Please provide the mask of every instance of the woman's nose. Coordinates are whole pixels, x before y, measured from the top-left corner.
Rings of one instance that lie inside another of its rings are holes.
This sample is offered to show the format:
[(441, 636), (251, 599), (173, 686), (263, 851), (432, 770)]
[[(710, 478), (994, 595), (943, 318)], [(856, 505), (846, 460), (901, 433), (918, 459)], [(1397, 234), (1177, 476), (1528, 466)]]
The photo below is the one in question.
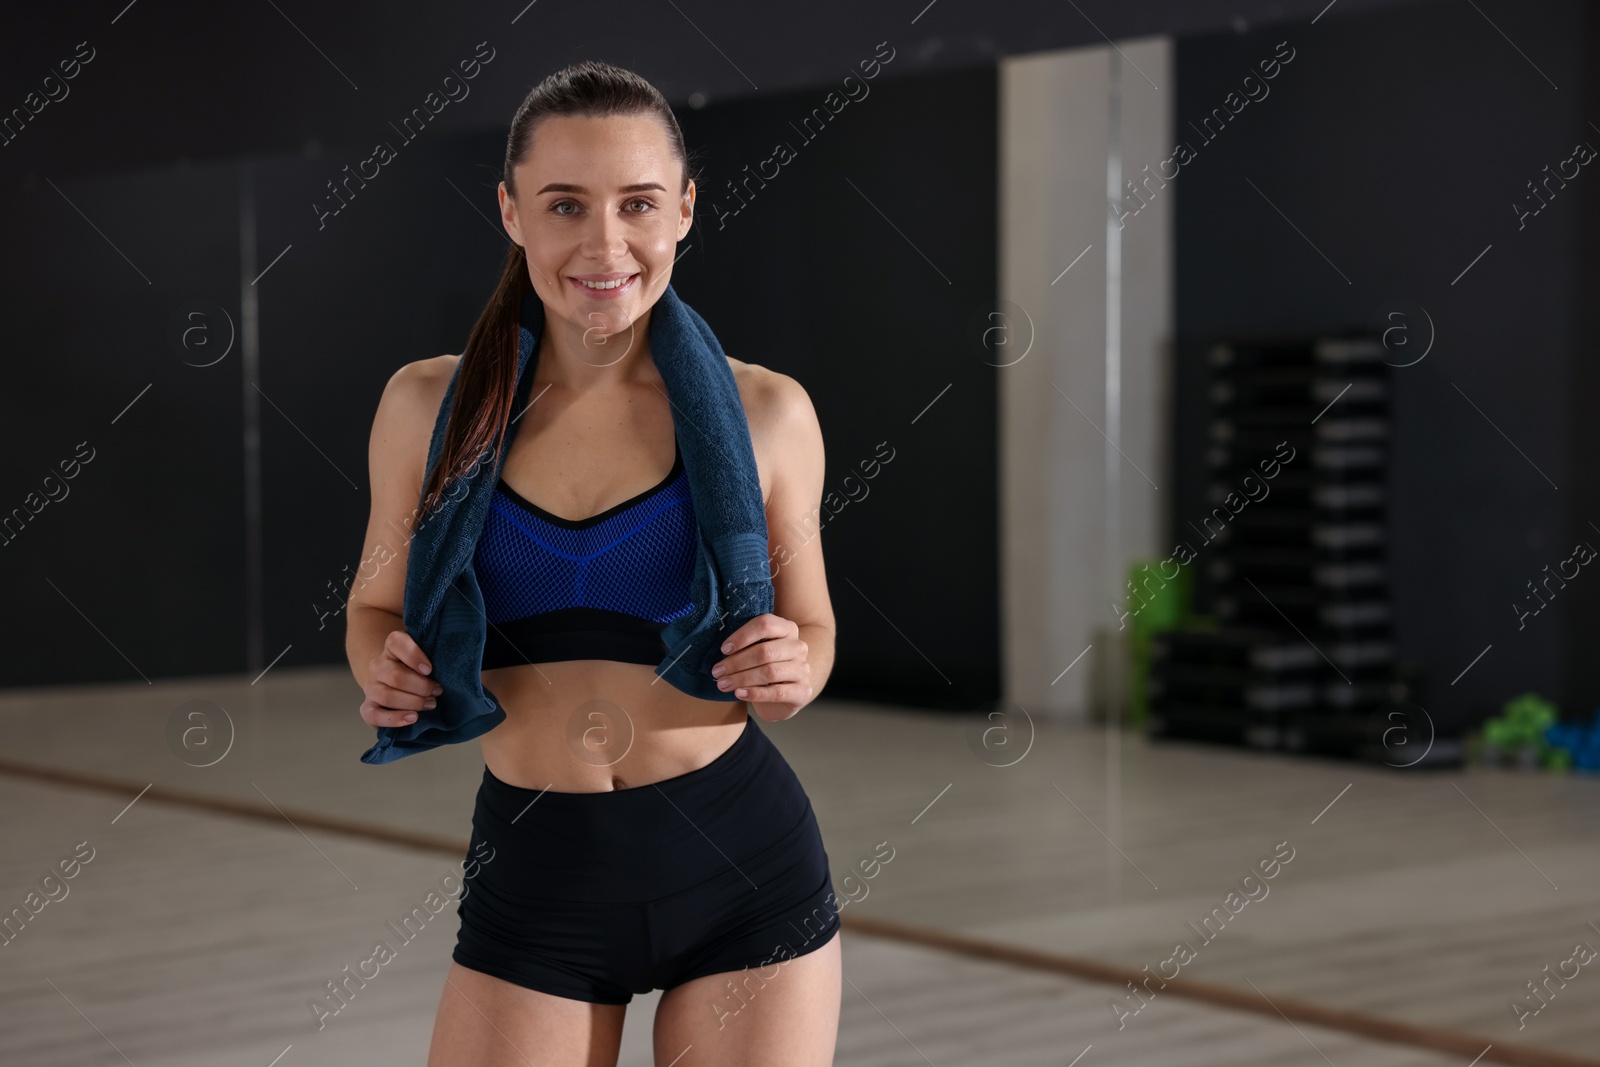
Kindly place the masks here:
[(625, 249), (625, 231), (622, 220), (609, 211), (598, 213), (592, 217), (585, 234), (585, 249), (598, 258), (604, 260)]

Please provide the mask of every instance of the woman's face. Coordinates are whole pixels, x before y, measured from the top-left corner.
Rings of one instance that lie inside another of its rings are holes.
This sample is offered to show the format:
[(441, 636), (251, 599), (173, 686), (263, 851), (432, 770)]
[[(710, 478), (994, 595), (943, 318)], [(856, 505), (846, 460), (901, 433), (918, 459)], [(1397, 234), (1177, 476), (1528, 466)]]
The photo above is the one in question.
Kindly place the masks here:
[(513, 201), (503, 181), (498, 189), (505, 229), (525, 251), (530, 267), (530, 279), (547, 312), (584, 329), (585, 344), (630, 328), (648, 311), (668, 285), (678, 243), (692, 224), (694, 185), (681, 197), (682, 166), (672, 155), (666, 132), (652, 115), (596, 117), (559, 116), (545, 119), (536, 128), (528, 156), (514, 171), (518, 195)]

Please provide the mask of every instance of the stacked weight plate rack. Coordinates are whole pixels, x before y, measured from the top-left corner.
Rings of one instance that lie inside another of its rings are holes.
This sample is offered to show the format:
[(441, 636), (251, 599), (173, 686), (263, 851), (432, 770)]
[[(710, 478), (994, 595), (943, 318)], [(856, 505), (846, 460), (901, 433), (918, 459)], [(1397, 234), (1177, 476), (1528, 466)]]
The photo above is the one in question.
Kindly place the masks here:
[(1178, 537), (1193, 553), (1190, 565), (1201, 569), (1199, 610), (1210, 612), (1202, 624), (1157, 634), (1152, 645), (1150, 729), (1152, 736), (1210, 740), (1259, 748), (1356, 756), (1408, 767), (1430, 741), (1426, 762), (1459, 762), (1459, 742), (1436, 739), (1421, 719), (1417, 676), (1396, 664), (1389, 594), (1387, 508), (1390, 387), (1386, 350), (1376, 337), (1355, 335), (1232, 341), (1212, 346), (1208, 513), (1179, 518)]

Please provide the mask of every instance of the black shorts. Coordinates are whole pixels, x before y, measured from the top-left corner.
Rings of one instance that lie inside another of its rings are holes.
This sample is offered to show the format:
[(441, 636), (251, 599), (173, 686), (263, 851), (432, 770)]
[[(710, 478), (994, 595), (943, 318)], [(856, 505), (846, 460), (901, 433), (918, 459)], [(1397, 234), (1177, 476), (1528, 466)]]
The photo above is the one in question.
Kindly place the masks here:
[(765, 980), (777, 975), (776, 965), (826, 945), (839, 927), (838, 909), (819, 826), (795, 772), (749, 715), (737, 741), (705, 767), (658, 782), (619, 790), (563, 794), (510, 786), (485, 769), (474, 811), (470, 859), (476, 866), (459, 901), (460, 928), (452, 959), (463, 966), (534, 990), (593, 1003), (626, 1004), (634, 994), (672, 987), (704, 975), (766, 967)]

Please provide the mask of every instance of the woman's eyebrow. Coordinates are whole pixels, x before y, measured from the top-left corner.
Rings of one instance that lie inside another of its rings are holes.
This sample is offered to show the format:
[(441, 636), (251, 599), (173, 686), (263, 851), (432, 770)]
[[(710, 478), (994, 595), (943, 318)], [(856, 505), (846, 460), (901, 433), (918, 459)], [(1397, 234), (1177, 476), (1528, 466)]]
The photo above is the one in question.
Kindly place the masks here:
[[(564, 192), (584, 194), (589, 191), (586, 187), (568, 183), (549, 183), (538, 191), (537, 196), (549, 192)], [(666, 191), (664, 186), (656, 182), (641, 182), (620, 187), (617, 192), (628, 193), (652, 190)]]

